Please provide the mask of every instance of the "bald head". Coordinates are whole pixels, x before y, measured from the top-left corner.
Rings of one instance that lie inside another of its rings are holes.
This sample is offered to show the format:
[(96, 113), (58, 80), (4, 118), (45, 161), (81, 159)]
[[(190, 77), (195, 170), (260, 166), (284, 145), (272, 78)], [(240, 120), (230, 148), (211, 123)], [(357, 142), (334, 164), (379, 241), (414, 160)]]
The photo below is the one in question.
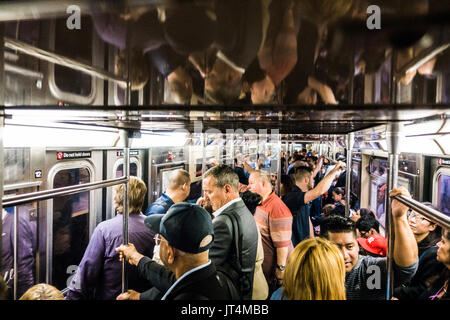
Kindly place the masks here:
[(267, 173), (259, 170), (255, 170), (250, 174), (248, 187), (251, 192), (259, 194), (264, 200), (268, 195), (270, 195), (272, 191), (272, 185), (270, 177), (271, 176)]
[(175, 171), (170, 175), (169, 179), (169, 183), (168, 187), (166, 191), (167, 195), (176, 203), (184, 201), (188, 197), (190, 193), (190, 186), (191, 182), (189, 173), (185, 169), (180, 169)]
[(180, 169), (175, 171), (170, 175), (168, 189), (175, 190), (186, 184), (190, 184), (190, 177), (189, 172), (183, 169)]

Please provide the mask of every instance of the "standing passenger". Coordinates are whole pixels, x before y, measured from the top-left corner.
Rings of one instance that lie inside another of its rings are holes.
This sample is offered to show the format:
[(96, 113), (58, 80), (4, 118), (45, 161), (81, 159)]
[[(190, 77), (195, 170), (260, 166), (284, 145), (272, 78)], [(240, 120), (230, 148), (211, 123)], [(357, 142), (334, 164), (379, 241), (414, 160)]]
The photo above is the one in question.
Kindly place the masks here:
[[(115, 300), (121, 291), (122, 283), (122, 265), (118, 258), (118, 253), (114, 250), (123, 243), (122, 235), (123, 229), (123, 184), (114, 187), (114, 205), (118, 214), (112, 219), (102, 222), (96, 227), (77, 271), (71, 282), (66, 300), (83, 300), (87, 299), (106, 300)], [(144, 182), (138, 178), (131, 176), (129, 184), (129, 241), (135, 244), (139, 251), (151, 257), (153, 251), (155, 234), (146, 227), (144, 223), (145, 216), (141, 212), (147, 189)], [(130, 266), (128, 270), (128, 283), (130, 288), (143, 291), (151, 287), (138, 277), (136, 266)]]
[(254, 217), (262, 237), (264, 252), (263, 270), (269, 285), (270, 294), (280, 286), (282, 282), (287, 259), (289, 254), (293, 249), (291, 238), (292, 234), (292, 215), (288, 208), (278, 196), (274, 193), (270, 179), (268, 175), (260, 171), (255, 171), (251, 173), (249, 180), (249, 187), (250, 191), (258, 194), (263, 198), (261, 205), (257, 207)]
[[(252, 215), (249, 211), (240, 197), (238, 192), (239, 182), (238, 175), (229, 167), (224, 165), (220, 165), (210, 169), (204, 174), (203, 187), (205, 197), (211, 204), (214, 217), (213, 222), (215, 238), (213, 246), (210, 251), (210, 257), (218, 267), (222, 267), (229, 274), (231, 274), (241, 295), (241, 298), (245, 300), (251, 300), (252, 296), (254, 271), (257, 251), (258, 235), (258, 229)], [(240, 237), (242, 241), (234, 241), (236, 233)], [(234, 224), (231, 217), (238, 223)], [(235, 231), (235, 225), (239, 229)]]
[(270, 299), (273, 300), (345, 300), (345, 270), (343, 258), (336, 246), (324, 239), (318, 238), (312, 238), (304, 241), (297, 246), (291, 254), (287, 263), (283, 286), (276, 291)]
[(185, 169), (180, 169), (175, 171), (170, 175), (168, 188), (157, 200), (150, 205), (145, 214), (146, 215), (157, 214), (161, 214), (166, 213), (171, 206), (176, 203), (182, 202), (189, 196), (190, 192), (190, 186), (191, 182), (189, 173)]
[(338, 162), (331, 172), (320, 181), (316, 187), (313, 187), (314, 183), (312, 169), (308, 167), (300, 167), (295, 170), (295, 184), (291, 192), (288, 193), (283, 199), (284, 202), (290, 210), (293, 216), (292, 237), (292, 243), (294, 247), (303, 240), (308, 237), (313, 236), (312, 225), (310, 218), (310, 202), (325, 193), (330, 187), (335, 178), (337, 172), (346, 165), (342, 162)]
[[(253, 217), (240, 197), (238, 192), (239, 180), (237, 175), (232, 168), (225, 165), (218, 165), (208, 170), (204, 175), (203, 183), (204, 201), (212, 206), (213, 212), (214, 242), (209, 252), (209, 257), (215, 265), (218, 271), (230, 277), (242, 300), (251, 300), (253, 293), (253, 285), (258, 242), (258, 230)], [(147, 278), (161, 293), (166, 292), (176, 281), (175, 275), (170, 272), (161, 272), (160, 265), (147, 259), (144, 267)], [(117, 298), (123, 300), (155, 299), (155, 292), (138, 293), (138, 292), (131, 290)], [(125, 252), (125, 247), (117, 249), (129, 257), (130, 253)], [(150, 221), (151, 217), (146, 217), (146, 221)]]
[[(153, 215), (145, 219), (145, 224), (157, 234), (156, 240), (161, 243), (161, 257), (166, 268), (160, 265), (156, 266), (156, 270), (167, 278), (171, 277), (176, 279), (164, 293), (161, 300), (227, 300), (231, 299), (226, 283), (219, 278), (214, 264), (209, 258), (209, 250), (212, 246), (215, 237), (211, 220), (207, 211), (197, 205), (188, 203), (180, 203), (175, 205), (164, 215)], [(140, 273), (145, 276), (148, 270), (146, 265), (154, 263), (148, 258), (138, 253), (132, 244), (120, 246), (117, 251), (124, 255), (129, 263), (138, 267)], [(130, 290), (128, 292), (120, 295), (117, 300), (128, 300), (132, 296), (139, 297), (137, 292)]]
[[(427, 290), (426, 289), (430, 284), (430, 280), (436, 277), (436, 275), (441, 274), (445, 267), (443, 264), (436, 259), (438, 248), (436, 245), (439, 242), (441, 234), (441, 228), (421, 215), (414, 211), (408, 211), (408, 222), (413, 232), (418, 245), (419, 265), (416, 273), (408, 285), (395, 288), (393, 295), (396, 298), (400, 300), (411, 300), (416, 299)], [(437, 210), (431, 203), (427, 202), (422, 204)]]
[[(330, 216), (322, 222), (320, 232), (321, 236), (326, 238), (338, 246), (344, 258), (346, 273), (346, 291), (347, 299), (352, 300), (381, 300), (385, 299), (387, 278), (387, 258), (383, 257), (377, 258), (369, 256), (363, 256), (359, 255), (359, 249), (356, 234), (356, 227), (354, 222), (348, 218), (339, 216)], [(417, 245), (412, 232), (407, 222), (406, 213), (408, 208), (394, 199), (391, 203), (394, 233), (393, 264), (395, 286), (399, 286), (408, 282), (413, 276), (417, 270), (418, 262)], [(391, 190), (391, 196), (398, 195), (410, 196), (408, 192), (405, 188), (400, 188)]]

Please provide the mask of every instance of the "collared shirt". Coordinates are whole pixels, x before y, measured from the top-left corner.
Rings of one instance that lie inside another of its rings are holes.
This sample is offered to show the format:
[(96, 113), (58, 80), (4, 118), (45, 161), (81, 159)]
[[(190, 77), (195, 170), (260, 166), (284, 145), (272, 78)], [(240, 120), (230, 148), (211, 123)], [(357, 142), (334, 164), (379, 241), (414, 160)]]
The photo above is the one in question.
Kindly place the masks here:
[(171, 292), (178, 284), (180, 281), (189, 275), (197, 271), (210, 265), (211, 264), (211, 260), (208, 260), (208, 262), (202, 265), (192, 269), (182, 275), (181, 277), (176, 280), (174, 284), (170, 287), (162, 298), (161, 300), (165, 300), (166, 298)]
[(213, 213), (214, 218), (221, 214), (223, 211), (234, 203), (238, 203), (236, 202), (241, 201), (241, 198), (239, 197), (237, 198), (232, 200), (224, 205)]

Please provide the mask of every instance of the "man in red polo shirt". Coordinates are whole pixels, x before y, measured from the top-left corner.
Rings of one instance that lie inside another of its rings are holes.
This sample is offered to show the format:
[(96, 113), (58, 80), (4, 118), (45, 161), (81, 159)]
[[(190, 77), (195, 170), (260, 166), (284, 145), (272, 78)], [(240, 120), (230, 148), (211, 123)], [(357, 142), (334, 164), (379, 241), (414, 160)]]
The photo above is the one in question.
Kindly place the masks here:
[(292, 222), (293, 218), (289, 209), (277, 195), (273, 191), (269, 175), (261, 171), (257, 170), (250, 174), (248, 187), (251, 192), (259, 194), (262, 198), (262, 204), (256, 208), (254, 217), (262, 237), (264, 252), (264, 260), (262, 265), (264, 274), (269, 285), (269, 295), (280, 286), (283, 278), (285, 265), (289, 254), (293, 248), (291, 239), (292, 233)]

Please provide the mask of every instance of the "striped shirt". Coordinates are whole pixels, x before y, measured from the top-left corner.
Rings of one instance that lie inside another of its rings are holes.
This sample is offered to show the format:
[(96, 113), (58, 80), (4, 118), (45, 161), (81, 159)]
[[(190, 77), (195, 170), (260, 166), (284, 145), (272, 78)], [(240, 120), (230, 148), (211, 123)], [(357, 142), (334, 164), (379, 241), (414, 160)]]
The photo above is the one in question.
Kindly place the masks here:
[(293, 248), (291, 239), (292, 233), (292, 215), (289, 209), (277, 195), (273, 191), (268, 198), (263, 201), (261, 205), (257, 207), (254, 217), (262, 237), (264, 252), (263, 270), (267, 280), (270, 283), (274, 276), (277, 263), (276, 248), (289, 247), (289, 254)]

